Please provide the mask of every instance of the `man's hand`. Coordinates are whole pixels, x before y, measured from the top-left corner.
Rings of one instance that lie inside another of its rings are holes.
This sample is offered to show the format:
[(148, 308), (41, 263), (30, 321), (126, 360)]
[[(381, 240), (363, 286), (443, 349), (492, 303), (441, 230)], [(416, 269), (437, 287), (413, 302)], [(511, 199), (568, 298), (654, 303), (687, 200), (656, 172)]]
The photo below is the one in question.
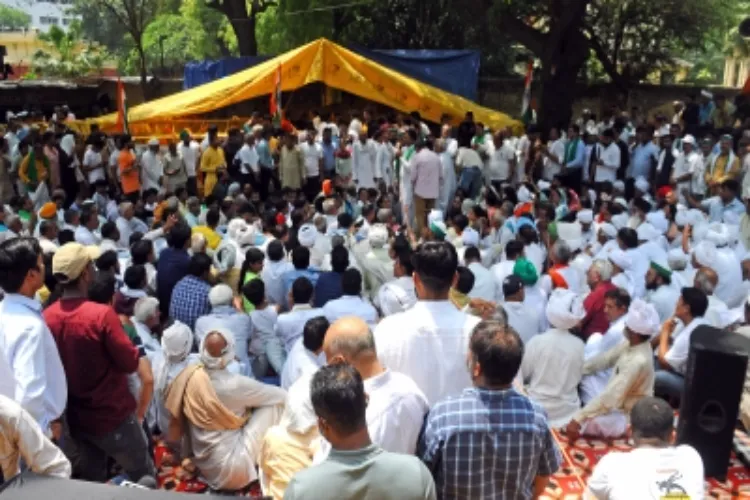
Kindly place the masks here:
[(660, 333), (660, 337), (665, 337), (670, 338), (675, 329), (676, 325), (676, 318), (671, 317), (663, 323)]
[(50, 423), (50, 429), (53, 442), (59, 442), (63, 434), (63, 426), (61, 421), (57, 420)]
[(178, 221), (178, 218), (176, 214), (171, 214), (166, 220), (163, 227), (164, 232), (167, 233), (175, 226)]
[(582, 427), (580, 423), (575, 420), (571, 420), (565, 428), (565, 432), (568, 438), (569, 443), (574, 443), (580, 436), (581, 431)]

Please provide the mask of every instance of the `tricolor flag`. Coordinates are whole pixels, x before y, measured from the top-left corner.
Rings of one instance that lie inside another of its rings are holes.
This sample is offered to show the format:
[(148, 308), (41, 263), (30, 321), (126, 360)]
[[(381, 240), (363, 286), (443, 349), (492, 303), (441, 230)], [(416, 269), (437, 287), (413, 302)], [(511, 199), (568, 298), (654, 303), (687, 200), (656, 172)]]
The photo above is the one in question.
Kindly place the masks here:
[(273, 122), (276, 126), (280, 126), (283, 118), (282, 103), (281, 78), (282, 67), (280, 63), (276, 70), (274, 78), (274, 88), (270, 98), (270, 113), (273, 118)]
[(120, 129), (122, 134), (129, 134), (127, 100), (123, 82), (118, 77), (117, 86), (117, 111), (118, 113), (117, 124)]
[(522, 122), (527, 125), (533, 122), (533, 110), (531, 104), (531, 87), (533, 79), (533, 60), (530, 60), (527, 67), (527, 73), (526, 73), (524, 90), (521, 114)]

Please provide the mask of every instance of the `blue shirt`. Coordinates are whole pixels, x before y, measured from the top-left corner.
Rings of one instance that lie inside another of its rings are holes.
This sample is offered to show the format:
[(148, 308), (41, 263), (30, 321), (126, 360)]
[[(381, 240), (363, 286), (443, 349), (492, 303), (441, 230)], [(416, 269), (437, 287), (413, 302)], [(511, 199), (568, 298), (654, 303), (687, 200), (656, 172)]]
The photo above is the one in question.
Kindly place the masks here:
[(724, 222), (724, 214), (730, 212), (737, 214), (740, 218), (745, 213), (746, 209), (745, 205), (737, 198), (734, 198), (731, 202), (724, 204), (720, 197), (716, 196), (702, 201), (701, 205), (708, 210), (709, 214), (710, 222)]
[(271, 154), (269, 145), (267, 140), (263, 139), (256, 145), (256, 152), (258, 156), (258, 162), (262, 168), (272, 169), (274, 165), (273, 164), (273, 159)]
[(187, 325), (194, 331), (196, 320), (200, 317), (206, 315), (211, 311), (210, 303), (208, 298), (211, 287), (208, 283), (201, 279), (191, 275), (187, 275), (176, 284), (172, 293), (169, 310), (169, 317)]
[(652, 142), (647, 142), (649, 143), (636, 145), (633, 151), (630, 164), (630, 177), (634, 178), (643, 177), (648, 180), (650, 179), (653, 168), (658, 161), (658, 157), (660, 152), (659, 148)]
[(168, 313), (173, 289), (177, 282), (187, 275), (190, 261), (190, 257), (186, 250), (169, 247), (163, 250), (159, 255), (159, 259), (157, 263), (157, 297), (160, 303), (160, 309), (162, 313), (162, 317), (167, 317)]
[(319, 308), (323, 307), (328, 302), (340, 298), (343, 294), (342, 281), (343, 275), (337, 272), (324, 272), (319, 275), (317, 283), (315, 286), (314, 301), (314, 307)]
[(333, 171), (335, 168), (335, 152), (338, 148), (337, 138), (333, 138), (331, 144), (327, 144), (321, 141), (321, 145), (323, 156), (323, 165), (325, 171)]
[(468, 387), (461, 395), (438, 402), (428, 414), (417, 452), (433, 474), (439, 498), (444, 500), (459, 499), (531, 499), (535, 476), (550, 476), (559, 469), (561, 457), (550, 430), (545, 412), (541, 406), (513, 389), (495, 390)]
[(568, 169), (575, 168), (579, 168), (583, 167), (584, 163), (585, 153), (585, 144), (583, 140), (579, 140), (576, 149), (574, 158), (566, 165)]
[(282, 278), (284, 285), (284, 298), (286, 307), (289, 308), (288, 299), (289, 293), (295, 280), (301, 277), (307, 278), (311, 283), (315, 287), (319, 278), (320, 272), (313, 268), (310, 268), (302, 270), (295, 269), (285, 273)]
[(709, 101), (707, 104), (699, 106), (699, 124), (704, 125), (708, 123), (712, 115), (715, 108), (715, 105), (713, 101)]

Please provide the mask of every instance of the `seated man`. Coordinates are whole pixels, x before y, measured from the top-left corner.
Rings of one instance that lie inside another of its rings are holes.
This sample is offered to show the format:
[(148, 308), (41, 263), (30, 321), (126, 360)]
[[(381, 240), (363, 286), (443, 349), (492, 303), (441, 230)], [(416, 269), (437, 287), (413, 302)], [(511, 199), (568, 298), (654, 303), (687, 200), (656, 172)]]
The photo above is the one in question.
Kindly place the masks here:
[(200, 353), (201, 364), (188, 366), (178, 375), (165, 391), (165, 407), (172, 417), (169, 435), (171, 441), (189, 431), (192, 460), (210, 487), (216, 490), (239, 490), (258, 478), (256, 470), (262, 439), (266, 431), (280, 420), (286, 395), (285, 391), (279, 388), (263, 384), (242, 375), (230, 373), (225, 367), (236, 357), (232, 332), (220, 329), (209, 333), (206, 337)]
[(325, 335), (331, 323), (324, 317), (315, 317), (308, 320), (305, 324), (302, 337), (297, 340), (290, 351), (280, 375), (281, 388), (289, 389), (297, 380), (305, 376), (310, 376), (318, 370), (324, 363), (322, 352)]
[(652, 397), (645, 397), (635, 404), (630, 413), (630, 420), (635, 449), (627, 452), (610, 451), (597, 464), (587, 484), (588, 493), (597, 499), (630, 498), (635, 499), (656, 498), (684, 498), (697, 499), (704, 498), (704, 469), (700, 455), (689, 445), (673, 446), (674, 422), (674, 414), (668, 403), (663, 400)]
[(278, 337), (282, 341), (286, 353), (289, 353), (297, 340), (302, 336), (304, 327), (309, 319), (320, 316), (325, 316), (322, 308), (313, 308), (311, 304), (313, 297), (314, 286), (306, 277), (300, 277), (295, 280), (289, 293), (288, 299), (291, 307), (289, 312), (279, 315), (276, 322), (275, 331)]
[[(584, 354), (584, 361), (587, 362), (607, 352), (625, 341), (623, 334), (625, 317), (630, 306), (630, 297), (624, 289), (615, 288), (605, 293), (604, 300), (604, 311), (610, 326), (604, 334), (594, 333), (587, 339)], [(584, 405), (599, 395), (608, 383), (612, 373), (612, 368), (585, 375), (581, 381), (581, 398)]]
[[(17, 403), (4, 395), (0, 394), (0, 471), (5, 481), (9, 481), (13, 477), (21, 472), (19, 467), (20, 459), (24, 462), (26, 468), (38, 474), (52, 476), (67, 479), (71, 477), (71, 464), (59, 448), (48, 439), (35, 419)], [(10, 369), (3, 374), (10, 375)]]
[(347, 269), (344, 273), (342, 279), (342, 287), (343, 293), (342, 297), (328, 302), (322, 309), (326, 317), (330, 322), (334, 322), (338, 319), (347, 316), (355, 316), (361, 318), (367, 323), (369, 327), (374, 329), (378, 321), (378, 314), (375, 308), (369, 302), (362, 298), (362, 274), (356, 269)]
[(534, 400), (543, 406), (549, 417), (551, 427), (565, 426), (580, 407), (578, 388), (581, 378), (584, 361), (584, 345), (581, 339), (569, 332), (586, 316), (582, 301), (574, 292), (563, 289), (556, 289), (550, 297), (546, 312), (548, 320), (552, 328), (543, 334), (534, 336), (527, 344), (521, 368), (521, 373), (529, 395)]
[(340, 319), (332, 324), (326, 335), (323, 348), (328, 364), (344, 361), (352, 365), (364, 379), (364, 385), (368, 400), (366, 416), (368, 431), (374, 443), (387, 451), (411, 455), (415, 453), (418, 437), (426, 414), (429, 408), (425, 397), (413, 380), (403, 374), (391, 371), (382, 365), (377, 356), (374, 336), (368, 324), (359, 317), (350, 316)]
[(601, 354), (584, 365), (584, 374), (614, 367), (614, 372), (604, 390), (575, 415), (567, 427), (569, 439), (574, 440), (580, 434), (591, 436), (610, 438), (623, 436), (627, 428), (627, 414), (640, 399), (653, 395), (654, 371), (650, 339), (657, 331), (659, 324), (659, 317), (654, 306), (637, 298), (631, 305), (624, 322), (624, 334), (627, 341)]
[(367, 399), (362, 379), (356, 369), (344, 363), (322, 367), (313, 377), (311, 385), (311, 399), (321, 433), (333, 447), (328, 458), (320, 464), (298, 472), (288, 485), (284, 496), (285, 500), (318, 500), (333, 491), (337, 498), (358, 498), (365, 496), (382, 500), (428, 500), (436, 498), (435, 485), (427, 469), (416, 457), (384, 451), (372, 442), (369, 435), (366, 418)]

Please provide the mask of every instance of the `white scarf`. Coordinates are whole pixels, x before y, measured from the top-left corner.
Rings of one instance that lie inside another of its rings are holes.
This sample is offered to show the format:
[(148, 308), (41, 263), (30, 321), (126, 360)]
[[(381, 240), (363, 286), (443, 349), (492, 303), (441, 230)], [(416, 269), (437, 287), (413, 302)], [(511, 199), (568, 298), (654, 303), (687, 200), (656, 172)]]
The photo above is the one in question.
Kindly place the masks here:
[[(725, 176), (727, 172), (730, 169), (736, 158), (736, 156), (732, 150), (729, 151), (727, 162), (725, 169)], [(709, 174), (713, 175), (715, 167), (717, 161), (721, 155), (719, 154), (715, 154), (710, 157)]]

